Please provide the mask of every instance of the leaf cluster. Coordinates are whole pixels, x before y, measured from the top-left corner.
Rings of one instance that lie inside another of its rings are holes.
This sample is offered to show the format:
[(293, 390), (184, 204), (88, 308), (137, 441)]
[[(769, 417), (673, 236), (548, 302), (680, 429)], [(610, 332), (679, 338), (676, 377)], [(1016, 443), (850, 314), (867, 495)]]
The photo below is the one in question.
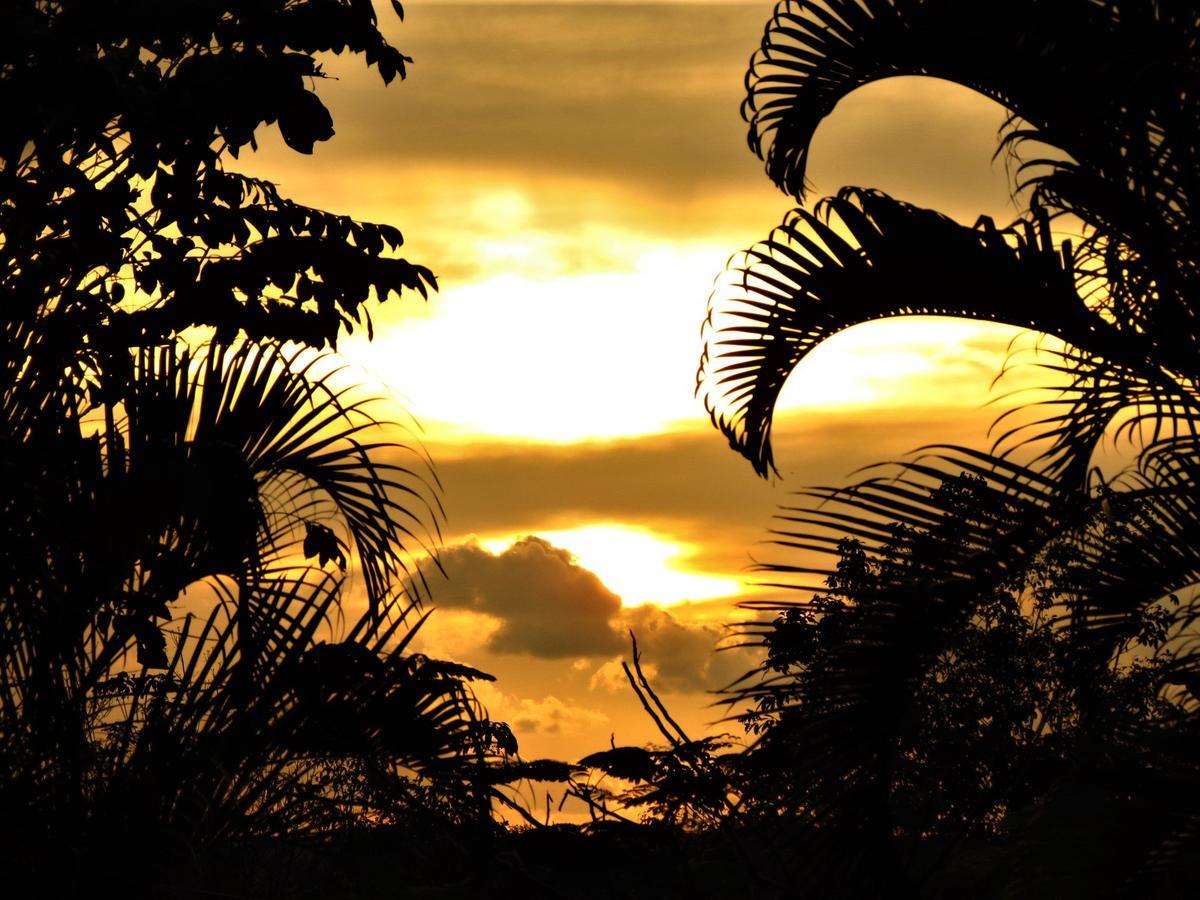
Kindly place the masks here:
[(383, 38), (370, 0), (275, 0), (249, 3), (194, 0), (172, 4), (21, 0), (8, 12), (9, 27), (0, 45), (0, 104), (9, 111), (0, 152), (0, 276), (10, 316), (23, 319), (52, 313), (84, 338), (82, 351), (101, 355), (115, 348), (158, 344), (193, 326), (213, 329), (222, 341), (238, 335), (332, 346), (341, 329), (371, 324), (363, 304), (411, 289), (424, 294), (437, 284), (429, 270), (395, 256), (404, 239), (392, 225), (366, 223), (288, 201), (269, 182), (227, 171), (223, 160), (255, 146), (260, 129), (275, 124), (287, 146), (305, 154), (333, 135), (332, 118), (313, 88), (323, 76), (319, 53), (361, 54), (387, 84), (411, 62)]
[(410, 61), (383, 38), (370, 0), (185, 0), (175, 3), (21, 0), (8, 6), (0, 48), (0, 100), (8, 118), (0, 146), (0, 478), (0, 841), (48, 891), (71, 892), (76, 878), (136, 852), (150, 884), (178, 860), (241, 840), (322, 835), (399, 822), (492, 824), (493, 766), (517, 752), (509, 731), (486, 718), (469, 687), (486, 673), (409, 652), (429, 591), (420, 562), (436, 561), (442, 515), (437, 477), (420, 447), (396, 442), (404, 427), (382, 415), (387, 405), (346, 384), (334, 360), (316, 349), (333, 345), (341, 329), (369, 323), (367, 300), (436, 285), (429, 271), (398, 258), (400, 231), (290, 202), (272, 184), (225, 169), (265, 126), (276, 125), (290, 148), (307, 153), (334, 131), (317, 93), (320, 53), (358, 53), (389, 83)]

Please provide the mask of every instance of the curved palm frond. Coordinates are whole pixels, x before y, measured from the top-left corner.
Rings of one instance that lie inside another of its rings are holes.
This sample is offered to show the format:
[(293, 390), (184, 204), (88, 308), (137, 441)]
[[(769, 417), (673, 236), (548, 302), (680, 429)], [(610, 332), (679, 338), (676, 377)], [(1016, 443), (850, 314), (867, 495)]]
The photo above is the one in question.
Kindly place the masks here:
[[(483, 673), (468, 673), (404, 652), (424, 618), (413, 620), (414, 604), (396, 598), (388, 607), (405, 629), (395, 646), (382, 651), (357, 625), (350, 630), (359, 636), (336, 641), (318, 640), (332, 631), (331, 619), (340, 601), (340, 578), (324, 572), (318, 579), (276, 578), (256, 584), (253, 595), (217, 585), (210, 612), (200, 621), (190, 615), (173, 623), (170, 659), (163, 674), (129, 673), (109, 678), (90, 699), (98, 725), (96, 744), (106, 749), (93, 803), (119, 821), (155, 821), (205, 839), (304, 833), (359, 822), (363, 816), (395, 816), (407, 799), (416, 804), (415, 783), (443, 782), (441, 801), (449, 807), (466, 802), (474, 815), (487, 798), (475, 797), (468, 774), (472, 766), (484, 765), (490, 753), (466, 681)], [(246, 685), (240, 617), (251, 603), (260, 622), (268, 624), (252, 685)], [(359, 622), (378, 623), (378, 617), (365, 612)], [(443, 783), (457, 777), (454, 789)], [(203, 814), (203, 828), (193, 819)]]
[[(938, 544), (936, 578), (948, 582), (1010, 583), (1049, 555), (1059, 557), (1069, 548), (1071, 575), (1060, 574), (1057, 590), (1072, 593), (1060, 613), (1098, 632), (1121, 628), (1120, 617), (1133, 617), (1165, 596), (1200, 583), (1200, 505), (1194, 497), (1200, 474), (1195, 443), (1171, 439), (1149, 448), (1135, 471), (1126, 474), (1120, 491), (1102, 482), (1084, 496), (1069, 482), (1005, 458), (963, 447), (933, 446), (922, 448), (915, 460), (876, 466), (890, 471), (842, 488), (814, 487), (796, 493), (797, 503), (782, 506), (772, 533), (773, 545), (809, 555), (810, 565), (769, 562), (759, 570), (802, 579), (779, 582), (778, 587), (818, 593), (835, 570), (832, 564), (847, 537), (857, 542), (872, 559), (884, 552), (897, 553), (897, 534)], [(747, 607), (774, 613), (795, 607), (796, 600), (748, 601)], [(947, 489), (965, 476), (974, 482), (968, 495)]]
[(808, 153), (817, 126), (845, 95), (866, 84), (892, 76), (919, 75), (940, 78), (974, 89), (1010, 110), (1010, 126), (998, 150), (1028, 142), (1054, 148), (1022, 163), (1023, 185), (1033, 187), (1032, 206), (1078, 216), (1090, 230), (1080, 254), (1106, 283), (1104, 306), (1118, 325), (1153, 336), (1160, 359), (1177, 370), (1196, 374), (1193, 348), (1200, 334), (1193, 310), (1200, 245), (1189, 212), (1200, 202), (1200, 109), (1195, 102), (1194, 85), (1200, 78), (1200, 18), (1185, 4), (1124, 0), (1049, 2), (1041, 0), (964, 5), (950, 0), (781, 0), (766, 27), (761, 48), (750, 61), (743, 115), (750, 124), (749, 141), (778, 187), (803, 199)]
[[(1179, 123), (1179, 100), (1194, 82), (1195, 58), (1188, 50), (1197, 35), (1192, 11), (1170, 3), (1020, 0), (965, 5), (948, 0), (781, 0), (766, 26), (761, 47), (750, 60), (743, 114), (750, 125), (750, 149), (765, 159), (769, 176), (782, 190), (802, 199), (808, 154), (815, 129), (845, 96), (871, 82), (895, 76), (929, 76), (967, 86), (1005, 106), (1024, 123), (1016, 137), (1051, 145), (1078, 162), (1055, 162), (1074, 178), (1084, 171), (1105, 172), (1116, 182), (1118, 173), (1147, 176), (1166, 162), (1185, 177), (1191, 156), (1182, 146), (1154, 144), (1153, 132), (1172, 132), (1158, 123)], [(1125, 143), (1142, 145), (1141, 159), (1121, 150)], [(1160, 148), (1152, 168), (1145, 163), (1152, 145)], [(1070, 196), (1063, 178), (1055, 193)]]
[(1140, 362), (1129, 358), (1107, 358), (1069, 344), (1060, 348), (1039, 347), (1039, 356), (1051, 358), (1034, 364), (1061, 384), (1048, 399), (1035, 400), (1001, 414), (994, 423), (995, 448), (1010, 454), (1033, 444), (1043, 447), (1033, 463), (1046, 473), (1081, 486), (1086, 479), (1094, 452), (1109, 438), (1114, 448), (1127, 447), (1131, 453), (1172, 436), (1193, 436), (1200, 425), (1200, 398), (1194, 382), (1148, 358)]
[[(1037, 128), (1047, 127), (1068, 104), (1063, 103), (1075, 79), (1090, 71), (1095, 35), (1109, 30), (1105, 9), (1084, 0), (1054, 4), (1030, 2), (977, 4), (970, 8), (945, 0), (909, 0), (903, 3), (880, 0), (781, 0), (766, 26), (760, 49), (752, 56), (746, 78), (747, 94), (742, 113), (750, 125), (748, 139), (751, 149), (766, 161), (768, 175), (783, 190), (801, 200), (806, 192), (805, 180), (809, 150), (816, 128), (844, 97), (865, 84), (891, 77), (916, 75), (942, 78), (971, 87), (1017, 112)], [(1036, 33), (1027, 28), (1028, 16), (1036, 10), (1040, 24)], [(1089, 92), (1083, 104), (1103, 102)], [(1050, 115), (1035, 114), (1042, 106)]]
[[(491, 728), (466, 683), (484, 674), (407, 654), (426, 592), (411, 570), (438, 553), (440, 511), (437, 478), (423, 452), (390, 441), (389, 424), (374, 418), (374, 401), (337, 386), (336, 374), (322, 357), (273, 345), (212, 345), (196, 352), (174, 348), (142, 349), (130, 355), (128, 368), (88, 372), (99, 384), (96, 407), (82, 393), (52, 407), (61, 421), (48, 437), (36, 428), (22, 444), (7, 436), (0, 462), (13, 487), (2, 504), (9, 527), (0, 555), (7, 586), (0, 597), (0, 740), (6, 754), (4, 797), (19, 805), (19, 790), (39, 795), (47, 820), (93, 822), (115, 834), (157, 823), (165, 837), (189, 841), (355, 824), (364, 815), (395, 818), (409, 802), (433, 815), (488, 817), (492, 782), (478, 773), (498, 755)], [(365, 604), (347, 596), (346, 568), (361, 571)], [(34, 382), (8, 383), (9, 394), (33, 395)]]
[(814, 212), (796, 209), (764, 241), (734, 258), (711, 298), (705, 328), (707, 338), (697, 383), (714, 423), (763, 476), (774, 467), (769, 433), (774, 405), (788, 375), (820, 342), (854, 325), (895, 316), (934, 315), (981, 319), (1036, 329), (1116, 358), (1135, 357), (1138, 342), (1121, 339), (1102, 319), (1089, 313), (1077, 295), (1070, 255), (1055, 248), (1045, 218), (1002, 232), (986, 220), (969, 229), (942, 215), (870, 191), (847, 189), (819, 204)]
[[(919, 313), (1003, 322), (1054, 336), (1066, 344), (1044, 368), (1062, 387), (1055, 397), (1023, 408), (1034, 420), (1001, 418), (992, 454), (933, 446), (916, 459), (842, 489), (811, 488), (782, 510), (772, 539), (790, 558), (762, 565), (779, 587), (805, 593), (749, 605), (770, 617), (744, 626), (769, 651), (766, 662), (729, 692), (758, 706), (747, 719), (761, 737), (745, 760), (753, 789), (767, 812), (791, 811), (812, 840), (840, 839), (814, 860), (865, 854), (865, 868), (901, 884), (923, 864), (897, 859), (905, 829), (923, 854), (948, 837), (947, 854), (982, 821), (1055, 796), (1083, 755), (1090, 778), (1124, 758), (1173, 784), (1194, 784), (1194, 755), (1178, 751), (1195, 728), (1200, 665), (1200, 507), (1197, 503), (1200, 244), (1194, 224), (1200, 172), (1200, 15), (1190, 6), (1149, 0), (1019, 0), (965, 5), (947, 0), (782, 0), (747, 73), (749, 141), (778, 187), (802, 200), (812, 136), (842, 98), (867, 83), (904, 74), (941, 78), (973, 89), (1009, 110), (996, 151), (1013, 153), (1030, 206), (1015, 228), (1000, 232), (985, 220), (970, 228), (877, 194), (850, 189), (790, 216), (766, 241), (735, 257), (711, 298), (698, 385), (714, 423), (762, 476), (772, 471), (771, 417), (784, 380), (823, 339), (861, 322)], [(1129, 439), (1131, 465), (1105, 481), (1094, 452), (1106, 438)], [(1066, 213), (1084, 222), (1083, 243), (1054, 246), (1049, 222)]]
[[(377, 402), (330, 383), (336, 372), (319, 372), (322, 356), (268, 345), (215, 345), (197, 354), (167, 350), (140, 353), (119, 428), (128, 444), (127, 483), (144, 482), (142, 505), (162, 504), (163, 511), (187, 519), (208, 519), (211, 533), (228, 542), (231, 532), (256, 535), (217, 555), (213, 573), (233, 574), (246, 565), (285, 566), (306, 533), (305, 555), (339, 556), (331, 524), (344, 530), (354, 562), (361, 568), (369, 605), (379, 607), (391, 586), (407, 580), (418, 559), (437, 554), (442, 513), (436, 475), (423, 452), (387, 440), (400, 424), (377, 421), (370, 412)], [(381, 451), (408, 450), (411, 462), (382, 462)], [(163, 489), (170, 483), (201, 489), (186, 497)], [(228, 484), (238, 499), (210, 494)], [(175, 478), (177, 466), (183, 465), (189, 477)], [(325, 541), (312, 538), (314, 527)], [(424, 596), (417, 580), (417, 601)], [(241, 522), (234, 522), (241, 503)]]

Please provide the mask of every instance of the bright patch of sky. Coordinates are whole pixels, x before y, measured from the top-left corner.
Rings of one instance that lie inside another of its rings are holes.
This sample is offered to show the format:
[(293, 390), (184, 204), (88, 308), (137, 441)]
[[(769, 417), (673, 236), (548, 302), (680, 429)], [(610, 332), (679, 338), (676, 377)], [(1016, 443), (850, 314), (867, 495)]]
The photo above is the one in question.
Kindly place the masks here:
[[(722, 600), (745, 590), (747, 564), (782, 550), (756, 545), (778, 499), (712, 430), (694, 390), (707, 297), (730, 255), (765, 237), (795, 202), (775, 191), (746, 145), (739, 111), (746, 62), (758, 44), (771, 5), (593, 3), (453, 5), (435, 0), (411, 0), (403, 25), (381, 1), (381, 19), (396, 45), (415, 59), (407, 80), (386, 90), (360, 60), (330, 59), (331, 79), (316, 86), (334, 116), (337, 136), (304, 159), (268, 135), (237, 165), (278, 182), (285, 194), (300, 202), (403, 228), (406, 258), (433, 268), (443, 288), (426, 303), (408, 297), (375, 307), (375, 342), (357, 334), (339, 347), (356, 372), (405, 403), (426, 428), (446, 490), (447, 542), (482, 534), (488, 542), (475, 556), (501, 552), (519, 535), (534, 534), (567, 551), (622, 600), (618, 615), (647, 633), (646, 662), (674, 683), (710, 686), (711, 641), (698, 627), (737, 616)], [(784, 388), (774, 432), (785, 486), (842, 482), (855, 468), (936, 440), (979, 444), (992, 412), (982, 408), (1015, 330), (946, 320), (913, 319), (850, 329), (811, 354)], [(991, 159), (1003, 111), (964, 89), (924, 79), (895, 79), (867, 87), (844, 100), (815, 136), (810, 169), (814, 199), (850, 184), (873, 187), (971, 223), (983, 212), (1005, 224), (1015, 214), (1004, 164)], [(626, 693), (596, 689), (620, 671), (617, 650), (573, 660), (500, 652), (517, 638), (515, 618), (452, 605), (452, 583), (419, 641), (424, 651), (479, 664), (502, 678), (480, 692), (496, 715), (514, 721), (525, 752), (570, 758), (617, 741), (636, 743), (656, 737)], [(692, 694), (673, 711), (698, 732), (717, 715)]]

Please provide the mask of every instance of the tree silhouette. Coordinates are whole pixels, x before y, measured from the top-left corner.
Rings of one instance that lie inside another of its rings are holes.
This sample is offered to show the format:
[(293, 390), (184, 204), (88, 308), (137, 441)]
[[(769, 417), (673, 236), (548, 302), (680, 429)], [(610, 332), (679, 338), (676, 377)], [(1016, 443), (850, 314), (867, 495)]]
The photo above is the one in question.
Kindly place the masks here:
[(361, 0), (279, 0), (143, 4), (24, 0), (12, 5), (0, 72), (0, 94), (10, 112), (0, 149), (5, 236), (1, 277), (12, 320), (53, 315), (51, 327), (79, 335), (93, 365), (127, 346), (150, 346), (191, 326), (211, 326), (221, 340), (236, 335), (332, 345), (341, 329), (370, 321), (363, 305), (374, 292), (381, 300), (408, 287), (423, 292), (434, 282), (428, 270), (391, 256), (403, 239), (396, 227), (363, 223), (293, 203), (268, 182), (224, 170), (224, 160), (256, 145), (255, 133), (274, 123), (288, 146), (304, 154), (334, 134), (330, 115), (310, 86), (324, 75), (315, 54), (330, 51), (362, 54), (386, 84), (405, 73), (407, 58), (381, 37), (372, 4)]
[(373, 823), (491, 823), (491, 762), (509, 755), (504, 728), (487, 721), (468, 688), (485, 673), (407, 653), (427, 593), (417, 561), (437, 553), (441, 510), (436, 477), (421, 450), (395, 442), (397, 424), (379, 419), (386, 406), (339, 382), (335, 362), (321, 353), (345, 329), (370, 322), (366, 301), (436, 284), (428, 270), (396, 257), (399, 231), (291, 203), (267, 182), (225, 171), (223, 161), (254, 145), (256, 131), (275, 122), (290, 148), (306, 153), (333, 134), (330, 116), (310, 86), (321, 74), (316, 52), (361, 53), (387, 83), (409, 62), (380, 36), (372, 3), (359, 0), (202, 1), (160, 4), (27, 0), (10, 5), (0, 49), (0, 90), (8, 116), (0, 148), (0, 286), (7, 306), (0, 330), (0, 444), (2, 532), (0, 543), (0, 843), (49, 892), (95, 876), (97, 863), (136, 852), (142, 861), (137, 890), (148, 892), (172, 860), (193, 857), (215, 843), (265, 836), (296, 836)]
[[(962, 475), (935, 485), (929, 500), (948, 511), (943, 521), (923, 527), (893, 526), (889, 539), (868, 549), (859, 540), (841, 539), (838, 566), (811, 600), (783, 609), (761, 633), (768, 651), (763, 678), (746, 690), (756, 708), (743, 719), (762, 737), (745, 759), (747, 810), (753, 815), (812, 815), (824, 823), (821, 839), (837, 843), (837, 863), (882, 877), (877, 889), (885, 895), (912, 870), (924, 879), (963, 844), (1001, 844), (1013, 834), (1016, 812), (1042, 804), (1064, 783), (1121, 765), (1124, 778), (1148, 766), (1169, 764), (1163, 747), (1153, 761), (1144, 758), (1148, 734), (1170, 734), (1187, 725), (1183, 697), (1163, 692), (1179, 662), (1169, 640), (1179, 619), (1196, 617), (1195, 603), (1172, 596), (1127, 618), (1117, 647), (1099, 649), (1090, 630), (1064, 626), (1063, 615), (1091, 588), (1098, 574), (1075, 540), (1052, 542), (1021, 565), (980, 554), (971, 537), (1003, 533), (1009, 521), (1026, 517), (1019, 500), (996, 495), (979, 475)], [(1090, 523), (1097, 542), (1112, 546), (1139, 528), (1137, 511), (1126, 506)], [(856, 510), (853, 500), (833, 497), (818, 512), (830, 521)], [(890, 844), (902, 850), (908, 864), (880, 870)], [(1191, 764), (1177, 745), (1172, 762)]]
[[(744, 113), (751, 123), (750, 142), (779, 186), (802, 200), (808, 147), (815, 128), (843, 96), (869, 82), (898, 75), (930, 75), (966, 85), (1004, 104), (1012, 113), (1000, 149), (1032, 146), (1039, 154), (1022, 165), (1030, 208), (1013, 226), (1000, 230), (984, 219), (971, 228), (873, 191), (849, 188), (817, 205), (815, 213), (796, 209), (763, 243), (748, 250), (728, 272), (728, 290), (714, 295), (709, 345), (698, 377), (718, 427), (763, 475), (771, 468), (770, 416), (783, 380), (819, 341), (858, 323), (903, 315), (951, 315), (1010, 323), (1057, 336), (1072, 346), (1067, 358), (1079, 371), (1061, 413), (1046, 419), (1042, 433), (1054, 440), (1041, 467), (1083, 482), (1095, 443), (1119, 412), (1132, 406), (1173, 417), (1189, 415), (1197, 336), (1188, 300), (1195, 291), (1197, 249), (1188, 213), (1197, 151), (1197, 108), (1190, 90), (1198, 64), (1192, 43), (1197, 25), (1192, 11), (1157, 3), (1005, 3), (986, 16), (948, 2), (835, 3), (781, 2), (751, 65)], [(1082, 220), (1087, 232), (1080, 246), (1053, 244), (1049, 222), (1067, 212)], [(1041, 145), (1058, 150), (1066, 159), (1051, 159)]]
[[(698, 386), (718, 428), (764, 477), (772, 471), (771, 418), (784, 379), (825, 338), (862, 322), (907, 315), (956, 316), (1008, 323), (1060, 338), (1066, 345), (1046, 367), (1070, 382), (1033, 422), (1003, 432), (990, 454), (946, 446), (845, 489), (812, 488), (782, 511), (777, 543), (819, 561), (772, 564), (782, 587), (806, 589), (813, 597), (760, 604), (771, 617), (756, 632), (770, 651), (764, 671), (740, 694), (758, 702), (763, 786), (790, 751), (800, 778), (763, 788), (767, 806), (801, 811), (818, 836), (807, 861), (859, 870), (863, 894), (903, 895), (905, 882), (946, 858), (902, 847), (899, 838), (981, 834), (1002, 808), (1014, 824), (1028, 768), (1051, 780), (1026, 795), (1054, 809), (1053, 796), (1072, 796), (1050, 766), (1020, 763), (1021, 779), (1003, 770), (1029, 722), (1050, 722), (1046, 698), (1070, 697), (1071, 721), (1046, 730), (1071, 745), (1071, 734), (1088, 735), (1089, 754), (1070, 755), (1074, 776), (1098, 784), (1132, 756), (1127, 779), (1095, 788), (1106, 817), (1130, 816), (1129, 802), (1153, 796), (1163, 812), (1139, 842), (1109, 844), (1104, 892), (1116, 890), (1152, 859), (1165, 871), (1195, 839), (1196, 760), (1185, 744), (1196, 725), (1194, 607), (1170, 600), (1200, 582), (1197, 327), (1198, 249), (1192, 215), (1200, 141), (1200, 109), (1194, 95), (1200, 15), (1175, 4), (1132, 2), (957, 4), (945, 0), (786, 2), (778, 4), (747, 76), (749, 139), (776, 184), (802, 201), (812, 133), (842, 97), (866, 83), (902, 74), (938, 77), (965, 85), (1003, 104), (1011, 112), (997, 149), (1017, 156), (1028, 209), (1007, 229), (982, 218), (972, 228), (872, 190), (852, 188), (791, 214), (763, 241), (736, 257), (712, 297)], [(1136, 464), (1107, 481), (1093, 465), (1101, 439), (1128, 436), (1138, 452)], [(1056, 242), (1050, 226), (1068, 213), (1084, 223), (1082, 240)], [(957, 741), (976, 767), (961, 783), (949, 750)], [(1038, 674), (1038, 642), (1070, 665)], [(1146, 770), (1169, 782), (1182, 804), (1146, 788)], [(1135, 644), (1160, 654), (1155, 664), (1134, 665)], [(1011, 643), (1008, 653), (981, 650), (993, 639)], [(1034, 451), (1031, 464), (1013, 461), (1019, 448)], [(957, 728), (952, 736), (938, 731), (940, 716)]]

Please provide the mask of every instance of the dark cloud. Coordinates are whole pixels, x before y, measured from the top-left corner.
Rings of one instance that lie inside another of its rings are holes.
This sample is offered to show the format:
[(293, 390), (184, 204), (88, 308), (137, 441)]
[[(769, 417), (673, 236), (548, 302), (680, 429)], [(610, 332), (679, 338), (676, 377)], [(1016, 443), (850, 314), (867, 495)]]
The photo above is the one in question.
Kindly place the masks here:
[(738, 111), (744, 65), (762, 33), (763, 10), (714, 6), (626, 6), (618, 7), (541, 5), (417, 7), (391, 39), (415, 60), (408, 80), (387, 91), (355, 61), (330, 60), (328, 67), (340, 80), (320, 85), (338, 127), (338, 138), (317, 152), (376, 159), (383, 155), (406, 161), (434, 159), (439, 162), (564, 172), (576, 175), (647, 179), (680, 187), (694, 175), (741, 171), (749, 178), (759, 167), (745, 149)]
[(612, 624), (621, 611), (620, 599), (606, 587), (594, 573), (576, 564), (570, 553), (536, 537), (524, 537), (497, 556), (474, 542), (447, 548), (442, 558), (448, 582), (435, 588), (435, 603), (446, 608), (466, 608), (501, 619), (501, 628), (493, 634), (486, 648), (494, 652), (527, 654), (545, 658), (565, 658), (607, 655), (621, 651), (623, 640)]
[(961, 409), (823, 414), (803, 418), (780, 415), (774, 429), (781, 481), (764, 481), (708, 426), (689, 432), (569, 446), (472, 443), (469, 447), (441, 446), (431, 448), (445, 492), (450, 540), (472, 535), (515, 534), (608, 521), (640, 525), (700, 544), (706, 572), (738, 572), (750, 565), (750, 547), (765, 537), (777, 505), (788, 500), (788, 492), (811, 484), (844, 484), (859, 466), (900, 457), (916, 447), (934, 441), (983, 446), (994, 409), (964, 416)]
[(443, 556), (450, 581), (432, 586), (436, 605), (486, 612), (504, 623), (489, 645), (492, 649), (547, 658), (614, 656), (629, 652), (625, 629), (633, 623), (649, 659), (652, 652), (664, 676), (691, 685), (716, 686), (742, 673), (740, 654), (721, 654), (713, 661), (707, 651), (722, 635), (715, 627), (702, 634), (691, 621), (702, 617), (685, 608), (669, 620), (655, 619), (652, 606), (623, 612), (618, 598), (592, 573), (574, 564), (568, 552), (528, 538), (497, 558), (475, 543), (461, 544), (471, 535), (514, 535), (609, 521), (644, 527), (696, 546), (695, 566), (703, 571), (739, 577), (753, 594), (778, 593), (753, 585), (773, 579), (753, 570), (754, 563), (777, 562), (804, 565), (796, 551), (769, 543), (778, 507), (792, 502), (791, 492), (810, 484), (845, 485), (863, 465), (902, 458), (915, 448), (935, 441), (986, 448), (986, 430), (996, 411), (951, 409), (832, 414), (802, 418), (781, 414), (774, 430), (782, 481), (763, 481), (712, 429), (573, 446), (492, 444), (432, 447), (446, 499), (450, 547)]
[(636, 635), (644, 658), (654, 673), (656, 685), (665, 691), (696, 691), (719, 687), (748, 668), (745, 653), (714, 653), (725, 632), (717, 626), (685, 622), (653, 604), (627, 609), (593, 572), (577, 564), (569, 552), (535, 536), (526, 536), (498, 555), (472, 541), (447, 548), (442, 558), (447, 577), (446, 583), (435, 588), (436, 605), (450, 609), (467, 609), (501, 621), (484, 648), (490, 653), (526, 655), (544, 659), (599, 659), (629, 656), (629, 631)]
[[(757, 4), (415, 5), (404, 25), (383, 20), (396, 44), (416, 59), (408, 79), (387, 89), (355, 59), (329, 58), (326, 69), (337, 77), (318, 86), (335, 119), (337, 138), (318, 147), (311, 164), (322, 173), (366, 163), (394, 165), (392, 178), (403, 180), (404, 167), (434, 162), (441, 166), (561, 174), (634, 186), (679, 201), (672, 225), (677, 230), (703, 228), (704, 209), (686, 205), (717, 190), (735, 190), (746, 198), (774, 193), (757, 159), (747, 150), (740, 108), (746, 64), (760, 40), (768, 12)], [(935, 205), (969, 220), (982, 211), (1002, 217), (1012, 209), (1004, 165), (991, 163), (1003, 114), (1000, 107), (956, 85), (907, 77), (865, 87), (844, 101), (816, 134), (810, 174), (818, 193), (831, 193), (845, 184), (876, 186), (917, 203)], [(305, 163), (268, 139), (259, 158), (267, 166), (295, 170)]]

